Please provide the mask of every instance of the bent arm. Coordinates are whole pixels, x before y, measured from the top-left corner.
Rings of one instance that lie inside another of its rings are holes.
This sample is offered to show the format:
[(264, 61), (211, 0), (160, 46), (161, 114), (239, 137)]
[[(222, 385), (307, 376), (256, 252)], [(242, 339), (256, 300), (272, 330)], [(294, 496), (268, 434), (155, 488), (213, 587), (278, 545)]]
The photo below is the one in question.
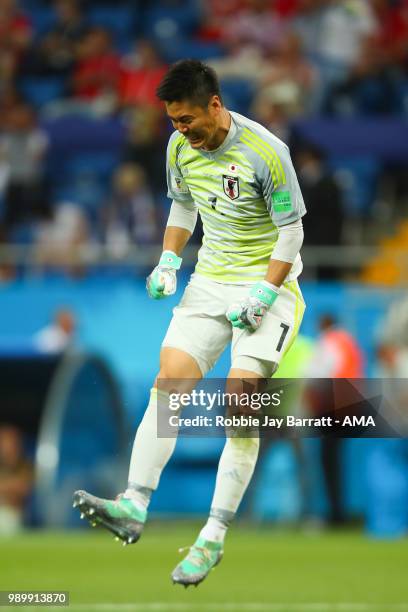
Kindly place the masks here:
[(164, 236), (163, 245), (163, 251), (172, 251), (179, 257), (192, 234), (196, 224), (198, 211), (196, 205), (192, 203), (173, 200)]
[(299, 219), (289, 224), (279, 227), (279, 236), (270, 260), (267, 273), (265, 280), (277, 287), (281, 286), (289, 272), (296, 257), (299, 252), (303, 242), (303, 227), (302, 220)]

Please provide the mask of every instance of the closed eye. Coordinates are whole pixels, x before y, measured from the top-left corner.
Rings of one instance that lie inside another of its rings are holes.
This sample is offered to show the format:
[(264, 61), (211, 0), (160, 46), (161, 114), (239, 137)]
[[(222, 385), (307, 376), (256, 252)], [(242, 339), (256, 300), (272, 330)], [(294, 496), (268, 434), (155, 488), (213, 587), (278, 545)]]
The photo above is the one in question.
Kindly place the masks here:
[(191, 124), (194, 118), (190, 116), (184, 116), (178, 119), (171, 117), (169, 117), (174, 127), (179, 123), (181, 123), (187, 125)]

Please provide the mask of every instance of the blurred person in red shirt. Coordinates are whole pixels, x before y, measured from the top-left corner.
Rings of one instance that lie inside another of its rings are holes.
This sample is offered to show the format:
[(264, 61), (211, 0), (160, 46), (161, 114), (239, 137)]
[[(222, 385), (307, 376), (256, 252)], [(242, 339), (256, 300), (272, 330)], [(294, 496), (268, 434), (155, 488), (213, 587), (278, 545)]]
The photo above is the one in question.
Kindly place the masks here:
[[(306, 374), (307, 378), (328, 379), (351, 378), (363, 378), (365, 366), (364, 354), (357, 341), (350, 332), (340, 326), (332, 314), (323, 314), (319, 320), (320, 335), (317, 340)], [(333, 526), (342, 525), (346, 520), (343, 504), (342, 467), (342, 438), (335, 435), (322, 435), (321, 440), (320, 458), (326, 489), (328, 505), (328, 525)], [(305, 398), (310, 412), (316, 417), (321, 417), (328, 413), (328, 406), (332, 404), (331, 391), (332, 385), (315, 385), (311, 384), (306, 390)]]
[(137, 42), (134, 52), (124, 57), (121, 66), (121, 77), (119, 91), (119, 103), (124, 112), (125, 121), (127, 126), (127, 140), (122, 160), (141, 166), (146, 174), (146, 181), (157, 196), (165, 190), (162, 149), (165, 145), (164, 140), (166, 133), (163, 104), (157, 99), (156, 90), (165, 73), (167, 68), (154, 45), (150, 41), (142, 39)]
[(320, 317), (319, 322), (320, 335), (315, 347), (315, 351), (308, 368), (308, 376), (312, 378), (362, 378), (364, 374), (364, 358), (363, 353), (356, 340), (349, 331), (339, 326), (335, 317), (329, 314), (325, 314)]
[(155, 47), (150, 41), (141, 39), (137, 42), (134, 52), (124, 57), (121, 64), (121, 74), (119, 92), (119, 98), (122, 105), (136, 104), (137, 105), (153, 105), (163, 107), (156, 97), (156, 90), (163, 77), (167, 70), (167, 67), (160, 57)]
[(281, 43), (285, 36), (286, 32), (286, 26), (284, 21), (275, 9), (274, 5), (267, 0), (247, 0), (245, 9), (238, 12), (233, 19), (228, 19), (224, 21), (222, 32), (222, 41), (230, 48), (242, 47), (255, 45), (261, 49), (263, 54), (266, 55), (275, 50)]
[(408, 0), (400, 0), (390, 3), (390, 0), (370, 0), (372, 8), (377, 18), (379, 25), (379, 29), (377, 41), (392, 62), (393, 61), (408, 66)]
[[(203, 21), (198, 32), (198, 38), (202, 40), (211, 41), (222, 41), (224, 29), (229, 22), (236, 19), (242, 12), (248, 11), (252, 11), (255, 3), (251, 0), (208, 0), (203, 8), (205, 12)], [(266, 0), (266, 2), (259, 3), (265, 6), (266, 10), (270, 13), (274, 12), (284, 19), (291, 18), (298, 11), (299, 0)]]
[(112, 47), (112, 42), (110, 33), (105, 29), (98, 27), (94, 27), (85, 35), (78, 45), (78, 53), (72, 81), (72, 87), (74, 96), (85, 101), (94, 101), (98, 98), (102, 98), (107, 97), (116, 99), (120, 76), (120, 59)]
[(16, 0), (0, 0), (0, 84), (12, 81), (17, 73), (20, 63), (31, 43), (33, 35), (33, 31), (32, 24), (28, 16), (19, 10)]

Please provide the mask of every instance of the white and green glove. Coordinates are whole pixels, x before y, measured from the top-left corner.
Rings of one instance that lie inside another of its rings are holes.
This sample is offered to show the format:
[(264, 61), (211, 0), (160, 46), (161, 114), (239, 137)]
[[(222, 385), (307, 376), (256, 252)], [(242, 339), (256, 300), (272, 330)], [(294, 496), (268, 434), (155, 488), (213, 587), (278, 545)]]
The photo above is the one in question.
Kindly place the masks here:
[(161, 256), (159, 263), (153, 270), (146, 280), (146, 288), (149, 296), (154, 299), (160, 299), (174, 294), (177, 286), (176, 272), (181, 268), (182, 259), (173, 252), (171, 251), (164, 251)]
[(260, 326), (264, 316), (279, 295), (279, 289), (267, 281), (260, 281), (251, 288), (248, 298), (238, 304), (234, 304), (229, 307), (226, 314), (227, 319), (231, 322), (233, 327), (235, 327), (253, 332), (257, 330)]

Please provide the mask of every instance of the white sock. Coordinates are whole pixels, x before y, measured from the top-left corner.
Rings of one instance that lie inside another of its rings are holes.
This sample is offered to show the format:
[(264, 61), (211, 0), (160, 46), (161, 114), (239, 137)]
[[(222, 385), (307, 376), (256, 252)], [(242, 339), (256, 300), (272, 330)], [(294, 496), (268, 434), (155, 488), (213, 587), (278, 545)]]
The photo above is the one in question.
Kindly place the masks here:
[(137, 503), (146, 509), (149, 502), (150, 494), (146, 494), (146, 489), (153, 490), (157, 488), (162, 471), (173, 453), (177, 439), (176, 435), (171, 438), (159, 438), (157, 432), (157, 414), (160, 409), (168, 411), (168, 394), (153, 387), (150, 396), (150, 400), (142, 421), (137, 430), (133, 447), (129, 471), (129, 487), (126, 492)]
[(244, 438), (227, 438), (219, 463), (214, 494), (209, 519), (200, 534), (203, 538), (211, 541), (222, 542), (225, 537), (228, 527), (237, 510), (253, 474), (259, 451), (259, 436)]
[(228, 523), (222, 521), (216, 518), (211, 517), (211, 514), (206, 524), (203, 528), (200, 533), (200, 537), (206, 540), (213, 542), (223, 542), (228, 528)]
[(152, 489), (145, 487), (140, 487), (133, 483), (129, 482), (128, 487), (124, 494), (124, 498), (131, 500), (136, 507), (140, 510), (147, 510), (150, 500), (152, 492)]

